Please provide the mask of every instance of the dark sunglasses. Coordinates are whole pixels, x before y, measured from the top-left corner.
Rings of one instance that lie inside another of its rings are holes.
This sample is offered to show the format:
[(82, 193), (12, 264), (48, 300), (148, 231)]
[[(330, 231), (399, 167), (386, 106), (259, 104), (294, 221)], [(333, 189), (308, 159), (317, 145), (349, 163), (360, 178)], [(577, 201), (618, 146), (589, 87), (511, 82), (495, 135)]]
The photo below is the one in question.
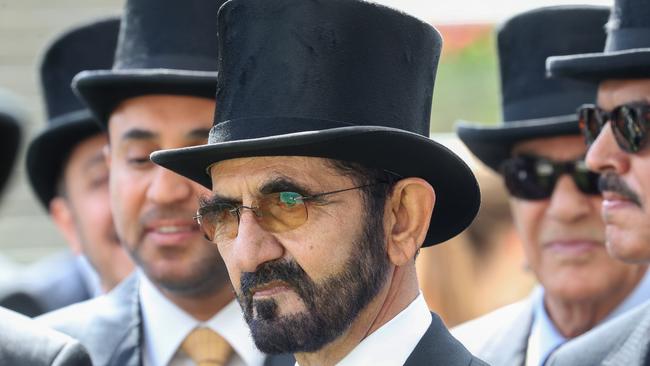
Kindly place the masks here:
[(557, 181), (562, 174), (569, 174), (580, 191), (586, 194), (593, 195), (599, 194), (598, 183), (598, 174), (589, 171), (583, 159), (573, 161), (555, 162), (544, 158), (527, 155), (522, 155), (511, 158), (505, 161), (501, 167), (501, 172), (504, 178), (506, 186), (510, 194), (515, 197), (528, 200), (540, 200), (549, 198), (552, 194)]
[(650, 126), (650, 105), (646, 103), (638, 102), (619, 106), (608, 112), (592, 104), (584, 104), (577, 110), (580, 128), (585, 138), (585, 141), (588, 146), (593, 143), (607, 122), (611, 122), (611, 127), (617, 143), (621, 149), (629, 153), (635, 153), (639, 151), (647, 144), (648, 138), (648, 130)]

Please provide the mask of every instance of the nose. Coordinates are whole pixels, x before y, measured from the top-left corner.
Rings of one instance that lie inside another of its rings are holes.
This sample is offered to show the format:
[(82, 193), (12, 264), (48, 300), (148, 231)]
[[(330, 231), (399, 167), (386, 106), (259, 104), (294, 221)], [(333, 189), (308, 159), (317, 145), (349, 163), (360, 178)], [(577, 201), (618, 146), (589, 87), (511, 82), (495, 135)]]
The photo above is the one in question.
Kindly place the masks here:
[(160, 205), (167, 205), (183, 201), (192, 198), (192, 183), (187, 179), (167, 169), (160, 167), (156, 167), (153, 179), (147, 190), (147, 196), (148, 200)]
[(255, 213), (251, 210), (245, 209), (241, 211), (237, 236), (233, 242), (233, 253), (234, 259), (240, 272), (255, 272), (260, 265), (267, 262), (281, 258), (284, 254), (285, 250), (283, 246), (276, 237), (262, 228), (258, 222)]
[(570, 176), (564, 174), (558, 179), (549, 203), (547, 214), (552, 218), (559, 221), (567, 223), (572, 223), (577, 222), (593, 213), (598, 215), (598, 209), (593, 206), (589, 196), (580, 191)]
[(586, 158), (586, 163), (589, 169), (596, 172), (601, 173), (609, 171), (619, 174), (623, 174), (629, 170), (630, 165), (629, 158), (629, 154), (623, 151), (616, 142), (614, 134), (611, 127), (611, 123), (607, 123), (603, 128), (601, 132), (593, 143), (589, 148)]

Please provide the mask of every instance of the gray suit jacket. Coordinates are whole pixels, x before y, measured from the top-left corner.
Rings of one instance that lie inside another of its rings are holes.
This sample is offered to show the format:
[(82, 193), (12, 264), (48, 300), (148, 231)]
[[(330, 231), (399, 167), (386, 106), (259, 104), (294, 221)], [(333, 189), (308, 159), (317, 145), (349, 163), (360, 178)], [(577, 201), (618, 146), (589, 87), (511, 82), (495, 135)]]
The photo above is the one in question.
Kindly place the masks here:
[(650, 340), (650, 301), (602, 325), (567, 343), (556, 351), (550, 358), (546, 365), (559, 366), (585, 366), (590, 365), (617, 366), (621, 365), (630, 366), (637, 366), (644, 365), (649, 350)]
[[(69, 306), (38, 318), (38, 320), (66, 334), (78, 339), (88, 350), (95, 366), (142, 366), (142, 348), (143, 338), (142, 321), (139, 297), (139, 289), (138, 273), (130, 276), (108, 294), (91, 300)], [(267, 357), (265, 365), (279, 366), (288, 365), (294, 366), (293, 356), (283, 355)]]
[(403, 366), (418, 366), (429, 365), (452, 366), (486, 366), (487, 364), (474, 356), (456, 339), (451, 335), (442, 321), (436, 314), (432, 313), (432, 322), (427, 331), (421, 339)]
[(0, 365), (59, 366), (91, 366), (91, 361), (85, 349), (76, 341), (65, 335), (43, 327), (32, 320), (9, 310), (0, 308)]
[(28, 267), (17, 272), (8, 283), (0, 287), (0, 306), (7, 308), (31, 317), (36, 316), (79, 302), (84, 301), (91, 298), (89, 286), (79, 266), (78, 259), (68, 250), (43, 259)]
[(530, 334), (534, 315), (532, 297), (530, 296), (524, 300), (504, 307), (454, 328), (450, 332), (472, 353), (494, 366), (520, 366), (525, 364), (528, 341)]

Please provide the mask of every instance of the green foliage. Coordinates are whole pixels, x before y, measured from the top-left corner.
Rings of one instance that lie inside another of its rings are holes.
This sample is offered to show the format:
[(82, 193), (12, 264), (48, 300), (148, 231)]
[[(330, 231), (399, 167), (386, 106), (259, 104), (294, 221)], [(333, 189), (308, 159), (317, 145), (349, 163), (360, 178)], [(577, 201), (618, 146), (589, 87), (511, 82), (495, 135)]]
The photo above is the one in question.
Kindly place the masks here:
[(500, 101), (498, 71), (494, 36), (492, 32), (488, 32), (469, 46), (453, 54), (444, 54), (438, 69), (432, 106), (431, 127), (432, 133), (453, 131), (453, 124), (460, 119), (476, 123), (495, 124), (500, 120)]

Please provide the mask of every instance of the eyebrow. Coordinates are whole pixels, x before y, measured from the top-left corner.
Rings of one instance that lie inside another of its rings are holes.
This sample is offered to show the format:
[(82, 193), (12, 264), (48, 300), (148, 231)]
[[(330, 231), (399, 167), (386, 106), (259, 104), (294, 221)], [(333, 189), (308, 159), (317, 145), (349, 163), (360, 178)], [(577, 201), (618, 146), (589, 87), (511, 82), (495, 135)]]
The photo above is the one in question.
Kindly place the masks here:
[[(152, 140), (158, 138), (159, 134), (152, 131), (139, 128), (134, 128), (127, 131), (122, 135), (121, 140)], [(207, 139), (209, 134), (210, 129), (202, 128), (197, 128), (192, 130), (185, 134), (186, 139), (191, 140), (203, 139)]]
[[(258, 190), (263, 195), (280, 192), (295, 192), (304, 196), (308, 196), (312, 195), (311, 190), (296, 182), (292, 179), (283, 175), (276, 175), (276, 176), (261, 184)], [(226, 204), (229, 205), (240, 205), (242, 200), (215, 193), (210, 196), (204, 196), (199, 198), (199, 204), (201, 208), (213, 207)]]
[(100, 152), (95, 153), (92, 157), (85, 161), (83, 165), (84, 170), (86, 170), (95, 165), (104, 161), (104, 157), (102, 151), (98, 151)]

